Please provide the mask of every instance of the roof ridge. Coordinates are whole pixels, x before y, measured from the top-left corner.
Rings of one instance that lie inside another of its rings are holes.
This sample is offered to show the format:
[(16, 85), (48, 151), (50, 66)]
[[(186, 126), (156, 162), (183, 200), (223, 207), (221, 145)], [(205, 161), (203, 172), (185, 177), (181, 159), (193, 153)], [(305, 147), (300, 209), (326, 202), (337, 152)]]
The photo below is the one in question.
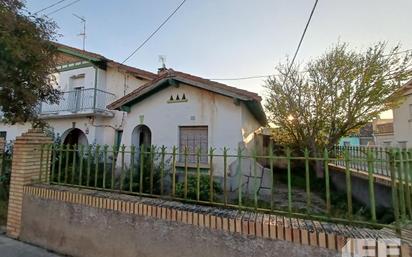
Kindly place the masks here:
[(106, 62), (109, 64), (113, 64), (113, 66), (121, 67), (128, 71), (132, 73), (135, 73), (143, 77), (150, 79), (154, 79), (157, 75), (157, 74), (141, 69), (118, 62), (96, 53), (84, 50), (74, 47), (66, 45), (56, 42), (51, 42), (57, 46), (63, 48), (80, 53), (84, 55), (87, 55), (93, 58), (96, 58)]

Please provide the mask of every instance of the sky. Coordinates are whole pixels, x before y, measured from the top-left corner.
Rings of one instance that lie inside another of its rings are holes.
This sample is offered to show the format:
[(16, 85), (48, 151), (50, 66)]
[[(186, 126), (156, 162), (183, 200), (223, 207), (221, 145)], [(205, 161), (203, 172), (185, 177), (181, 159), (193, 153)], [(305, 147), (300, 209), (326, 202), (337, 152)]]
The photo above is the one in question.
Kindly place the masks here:
[[(159, 55), (166, 56), (166, 67), (210, 79), (233, 78), (273, 74), (277, 65), (293, 55), (315, 0), (188, 0), (164, 27), (141, 49), (125, 64), (153, 72), (161, 66)], [(338, 42), (348, 42), (352, 48), (361, 50), (379, 41), (385, 41), (391, 46), (401, 43), (402, 49), (412, 49), (412, 27), (410, 21), (411, 0), (320, 0), (296, 60), (298, 64), (303, 64), (312, 58), (318, 57)], [(60, 36), (57, 41), (75, 47), (82, 48), (82, 38), (78, 36), (83, 26), (73, 13), (86, 18), (86, 50), (99, 53), (113, 60), (122, 61), (162, 23), (167, 16), (180, 4), (182, 0), (81, 0), (71, 6), (48, 16), (57, 22)], [(219, 81), (227, 84), (258, 93), (265, 97), (264, 79)], [(26, 0), (28, 11), (34, 12), (58, 1), (56, 0)], [(41, 13), (46, 14), (73, 1), (66, 1)]]

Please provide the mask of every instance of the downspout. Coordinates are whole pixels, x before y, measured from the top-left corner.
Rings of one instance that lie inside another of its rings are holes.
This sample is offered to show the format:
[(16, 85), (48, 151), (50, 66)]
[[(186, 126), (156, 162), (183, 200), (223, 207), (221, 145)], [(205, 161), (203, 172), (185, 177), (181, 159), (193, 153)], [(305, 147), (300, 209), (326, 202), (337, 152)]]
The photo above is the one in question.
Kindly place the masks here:
[(98, 68), (95, 66), (93, 66), (95, 70), (94, 88), (94, 93), (93, 108), (93, 113), (96, 113), (96, 108), (97, 92), (97, 82)]

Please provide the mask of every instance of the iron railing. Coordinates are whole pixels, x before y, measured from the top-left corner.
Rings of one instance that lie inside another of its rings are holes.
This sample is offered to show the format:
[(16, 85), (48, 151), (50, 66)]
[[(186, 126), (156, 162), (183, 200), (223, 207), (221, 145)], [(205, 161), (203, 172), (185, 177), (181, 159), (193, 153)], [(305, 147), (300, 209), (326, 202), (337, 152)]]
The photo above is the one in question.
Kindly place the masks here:
[[(212, 148), (206, 153), (197, 150), (194, 154), (186, 149), (181, 151), (176, 147), (144, 147), (140, 148), (92, 145), (86, 146), (45, 145), (42, 149), (42, 157), (41, 168), (40, 181), (46, 183), (167, 199), (245, 210), (251, 210), (313, 219), (379, 227), (388, 227), (400, 230), (401, 224), (412, 218), (411, 184), (412, 154), (410, 150), (391, 149), (386, 152), (387, 157), (383, 158), (372, 149), (367, 149), (366, 154), (354, 155), (350, 153), (350, 148), (341, 148), (330, 151), (325, 150), (320, 157), (311, 156), (308, 150), (304, 150), (304, 154), (296, 156), (287, 148), (282, 155), (275, 155), (271, 149), (266, 155), (257, 155), (255, 151), (249, 151), (240, 148), (233, 151), (227, 148), (217, 150)], [(392, 200), (392, 208), (384, 208), (384, 212), (377, 212), (377, 202), (375, 188), (375, 167), (380, 166), (382, 161), (388, 169), (389, 184)], [(365, 185), (368, 189), (368, 207), (356, 201), (353, 196), (352, 180), (355, 172), (351, 167), (360, 163), (367, 163), (367, 175)], [(332, 185), (330, 164), (343, 164), (344, 180), (346, 190), (340, 191)], [(314, 168), (316, 163), (321, 164), (323, 178), (316, 178)], [(201, 163), (202, 156), (208, 156), (208, 165)], [(184, 164), (178, 164), (179, 156), (183, 155)], [(189, 156), (195, 156), (195, 162), (189, 163)], [(269, 165), (265, 168), (260, 165), (261, 160)], [(386, 217), (384, 221), (382, 215)]]
[[(335, 146), (332, 151), (334, 155), (342, 158), (343, 160), (346, 151), (352, 161), (349, 164), (349, 168), (358, 171), (368, 171), (368, 156), (371, 155), (370, 157), (373, 159), (373, 170), (374, 174), (381, 175), (386, 177), (390, 177), (390, 170), (389, 159), (392, 151), (395, 155), (398, 151), (397, 148), (374, 146)], [(345, 160), (335, 161), (335, 164), (345, 167)]]
[(46, 115), (63, 113), (85, 113), (106, 112), (107, 110), (106, 106), (111, 102), (115, 100), (115, 95), (111, 93), (99, 89), (91, 88), (85, 89), (76, 89), (71, 91), (63, 92), (58, 104), (54, 104), (42, 103), (40, 109), (40, 114)]

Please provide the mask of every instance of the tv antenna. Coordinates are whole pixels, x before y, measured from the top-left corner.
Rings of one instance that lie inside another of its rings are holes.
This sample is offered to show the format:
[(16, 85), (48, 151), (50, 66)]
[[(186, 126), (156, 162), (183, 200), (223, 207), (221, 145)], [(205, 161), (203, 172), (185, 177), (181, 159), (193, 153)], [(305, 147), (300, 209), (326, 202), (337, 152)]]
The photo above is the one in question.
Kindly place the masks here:
[(77, 35), (82, 37), (83, 45), (83, 50), (85, 50), (85, 46), (86, 34), (86, 21), (85, 17), (77, 15), (73, 13), (72, 15), (79, 19), (82, 22), (83, 26), (83, 32)]
[(162, 65), (162, 68), (165, 69), (166, 67), (166, 63), (165, 65), (166, 61), (166, 56), (164, 55), (159, 55), (159, 61)]

